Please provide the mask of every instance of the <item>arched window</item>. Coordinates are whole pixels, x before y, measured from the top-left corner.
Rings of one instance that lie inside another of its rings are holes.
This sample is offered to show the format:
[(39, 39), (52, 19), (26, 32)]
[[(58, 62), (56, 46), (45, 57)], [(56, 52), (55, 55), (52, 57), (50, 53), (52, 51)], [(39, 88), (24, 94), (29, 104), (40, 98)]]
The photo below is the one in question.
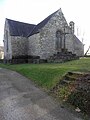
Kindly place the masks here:
[(62, 49), (62, 31), (58, 30), (56, 33), (56, 48), (58, 51)]

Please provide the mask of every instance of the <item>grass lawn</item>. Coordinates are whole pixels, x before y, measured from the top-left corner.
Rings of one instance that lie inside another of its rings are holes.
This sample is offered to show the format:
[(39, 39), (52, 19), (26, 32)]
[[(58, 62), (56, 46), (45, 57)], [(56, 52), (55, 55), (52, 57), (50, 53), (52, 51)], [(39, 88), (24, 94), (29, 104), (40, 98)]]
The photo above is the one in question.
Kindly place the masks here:
[(67, 62), (65, 63), (53, 63), (37, 64), (18, 64), (14, 65), (8, 64), (4, 65), (6, 64), (0, 64), (0, 67), (6, 68), (16, 71), (25, 76), (29, 78), (39, 85), (40, 86), (45, 89), (48, 90), (52, 88), (59, 82), (63, 75), (64, 75), (69, 71), (75, 71), (86, 72), (90, 72), (90, 58), (80, 58), (82, 59)]

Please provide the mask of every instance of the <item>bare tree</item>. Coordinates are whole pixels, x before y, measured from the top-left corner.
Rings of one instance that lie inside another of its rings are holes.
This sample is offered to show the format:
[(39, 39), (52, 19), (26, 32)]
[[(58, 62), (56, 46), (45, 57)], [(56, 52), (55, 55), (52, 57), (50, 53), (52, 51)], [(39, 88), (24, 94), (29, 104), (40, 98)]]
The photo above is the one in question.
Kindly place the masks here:
[(90, 48), (90, 45), (85, 54), (86, 56)]

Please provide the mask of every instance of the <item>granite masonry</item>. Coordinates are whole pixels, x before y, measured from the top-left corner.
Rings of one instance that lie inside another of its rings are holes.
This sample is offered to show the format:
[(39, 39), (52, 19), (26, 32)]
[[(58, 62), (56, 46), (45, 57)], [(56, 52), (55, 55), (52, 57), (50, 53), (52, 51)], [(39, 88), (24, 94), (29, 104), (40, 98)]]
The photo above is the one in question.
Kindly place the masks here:
[(24, 59), (25, 61), (23, 62), (39, 62), (43, 60), (49, 62), (55, 62), (55, 60), (59, 62), (63, 59), (64, 60), (76, 59), (76, 58), (84, 55), (84, 48), (83, 44), (74, 34), (74, 22), (72, 21), (68, 24), (61, 9), (58, 10), (50, 15), (45, 19), (43, 21), (36, 25), (24, 23), (8, 19), (7, 18), (5, 22), (4, 35), (4, 51), (5, 55), (4, 59), (7, 61), (11, 61), (17, 59), (17, 64), (20, 59)]

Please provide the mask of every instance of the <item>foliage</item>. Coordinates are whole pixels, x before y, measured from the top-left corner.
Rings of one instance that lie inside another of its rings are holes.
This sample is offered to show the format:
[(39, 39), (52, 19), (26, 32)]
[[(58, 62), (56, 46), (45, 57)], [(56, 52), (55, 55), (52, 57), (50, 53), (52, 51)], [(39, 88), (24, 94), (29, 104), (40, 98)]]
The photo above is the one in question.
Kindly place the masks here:
[(76, 91), (73, 91), (68, 97), (68, 102), (76, 107), (80, 108), (81, 110), (82, 111), (88, 114), (89, 116), (90, 114), (90, 89), (88, 92), (84, 90), (80, 89)]
[(60, 82), (51, 90), (54, 95), (55, 96), (61, 100), (67, 103), (67, 102), (76, 107), (77, 108), (81, 109), (79, 110), (81, 111), (89, 115), (90, 115), (90, 73), (86, 73), (74, 72), (69, 72), (64, 76), (63, 77), (61, 81), (60, 79)]

